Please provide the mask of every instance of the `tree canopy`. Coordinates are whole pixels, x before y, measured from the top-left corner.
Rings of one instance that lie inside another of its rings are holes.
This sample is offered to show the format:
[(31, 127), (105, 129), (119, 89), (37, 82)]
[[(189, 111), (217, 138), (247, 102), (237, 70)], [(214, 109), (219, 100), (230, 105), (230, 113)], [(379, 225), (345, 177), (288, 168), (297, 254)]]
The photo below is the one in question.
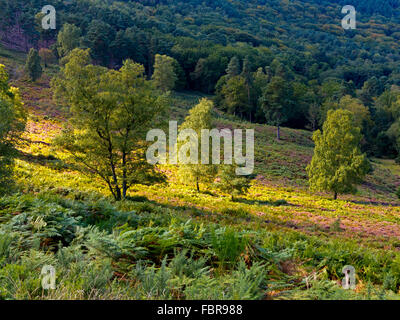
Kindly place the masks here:
[(62, 134), (57, 140), (58, 145), (63, 147), (71, 154), (71, 159), (82, 172), (101, 178), (107, 185), (116, 201), (126, 197), (128, 189), (133, 185), (138, 183), (145, 184), (163, 181), (163, 176), (155, 168), (146, 161), (145, 154), (146, 145), (145, 134), (149, 127), (161, 124), (167, 107), (166, 97), (158, 95), (151, 82), (145, 79), (143, 66), (130, 60), (125, 61), (122, 67), (118, 70), (111, 70), (103, 67), (90, 64), (90, 57), (89, 50), (74, 49), (66, 58), (65, 66), (61, 68), (60, 75), (52, 81), (52, 85), (55, 91), (55, 96), (66, 104), (70, 106), (70, 116)]
[(369, 169), (369, 164), (365, 154), (362, 154), (360, 148), (361, 137), (360, 129), (354, 125), (353, 114), (347, 110), (339, 109), (338, 111), (330, 110), (326, 121), (323, 126), (323, 131), (318, 130), (314, 133), (313, 138), (315, 145), (314, 154), (311, 163), (307, 168), (309, 179), (310, 189), (314, 191), (326, 191), (334, 193), (334, 199), (336, 199), (338, 194), (353, 192), (355, 191), (355, 184), (360, 183)]

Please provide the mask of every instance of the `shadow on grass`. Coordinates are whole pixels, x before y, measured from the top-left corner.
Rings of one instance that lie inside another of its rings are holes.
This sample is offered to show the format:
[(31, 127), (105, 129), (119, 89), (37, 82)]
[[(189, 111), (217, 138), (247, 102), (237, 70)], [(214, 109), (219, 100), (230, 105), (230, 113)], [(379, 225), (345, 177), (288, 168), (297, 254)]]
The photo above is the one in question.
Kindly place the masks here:
[(165, 203), (149, 199), (145, 196), (130, 196), (125, 200), (131, 201), (136, 203), (134, 210), (139, 214), (143, 214), (151, 212), (154, 208), (152, 206), (178, 211), (191, 217), (196, 217), (210, 219), (210, 221), (216, 222), (224, 220), (227, 222), (232, 222), (239, 218), (249, 222), (260, 218), (251, 214), (247, 211), (243, 209), (239, 208), (221, 208), (212, 210), (203, 208), (199, 208), (191, 204), (181, 205), (177, 204)]
[(400, 207), (400, 203), (398, 202), (389, 202), (371, 201), (353, 200), (345, 200), (355, 204), (366, 205), (383, 206), (389, 206), (396, 207)]
[(275, 206), (289, 206), (292, 205), (285, 200), (269, 201), (251, 200), (240, 198), (236, 198), (232, 201), (236, 202), (251, 205), (256, 205)]
[(73, 166), (69, 165), (68, 165), (61, 160), (56, 157), (52, 155), (47, 156), (41, 155), (34, 155), (18, 150), (17, 153), (16, 157), (21, 160), (31, 163), (38, 164), (42, 166), (45, 166), (50, 168), (59, 170), (66, 169), (73, 169)]

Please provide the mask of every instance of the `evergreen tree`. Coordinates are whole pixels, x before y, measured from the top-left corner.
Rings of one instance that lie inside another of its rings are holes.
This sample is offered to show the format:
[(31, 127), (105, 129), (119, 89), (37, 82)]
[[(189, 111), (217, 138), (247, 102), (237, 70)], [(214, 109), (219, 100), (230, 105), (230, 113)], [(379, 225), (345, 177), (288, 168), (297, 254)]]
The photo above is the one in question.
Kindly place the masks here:
[(334, 199), (336, 200), (338, 195), (355, 191), (354, 184), (361, 182), (363, 178), (369, 169), (369, 163), (365, 155), (360, 152), (360, 144), (362, 137), (360, 132), (360, 128), (354, 126), (353, 114), (349, 111), (340, 109), (335, 111), (331, 110), (328, 112), (328, 116), (323, 126), (323, 133), (319, 129), (314, 133), (313, 138), (315, 145), (314, 154), (311, 163), (307, 168), (309, 179), (310, 189), (313, 191), (326, 191), (334, 193)]
[(226, 71), (228, 78), (229, 79), (239, 75), (240, 73), (240, 62), (237, 56), (235, 56), (231, 58), (231, 59), (226, 70)]
[(91, 49), (90, 53), (95, 61), (105, 66), (109, 64), (111, 57), (111, 47), (115, 38), (115, 32), (114, 28), (107, 23), (101, 20), (93, 20), (89, 25), (87, 33), (85, 39), (85, 45)]
[(27, 74), (32, 81), (35, 81), (41, 77), (42, 73), (41, 59), (39, 55), (37, 50), (33, 48), (31, 48), (28, 55), (25, 66), (25, 70)]

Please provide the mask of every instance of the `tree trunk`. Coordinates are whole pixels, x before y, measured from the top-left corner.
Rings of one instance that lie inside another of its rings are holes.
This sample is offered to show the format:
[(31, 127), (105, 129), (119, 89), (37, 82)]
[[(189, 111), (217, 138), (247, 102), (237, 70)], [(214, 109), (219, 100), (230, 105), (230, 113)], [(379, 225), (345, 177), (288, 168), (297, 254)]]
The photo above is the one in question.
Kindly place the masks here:
[(121, 201), (122, 199), (121, 189), (117, 186), (115, 186), (115, 192), (114, 197), (116, 201)]
[(196, 187), (198, 192), (200, 192), (199, 181), (197, 177), (196, 179)]
[(126, 154), (127, 153), (123, 152), (123, 170), (122, 187), (122, 195), (123, 199), (126, 199), (127, 189), (128, 189), (127, 182), (127, 170), (126, 165), (127, 167), (126, 160)]
[(338, 193), (336, 192), (334, 192), (334, 200), (337, 200), (338, 197)]
[(127, 185), (125, 180), (123, 183), (123, 188), (122, 195), (123, 199), (126, 199), (127, 191), (128, 190)]
[(278, 125), (277, 128), (277, 139), (279, 142), (280, 138), (280, 125)]
[(247, 88), (248, 100), (248, 104), (250, 111), (249, 109), (250, 117), (250, 122), (252, 122), (252, 114), (251, 116), (252, 109), (251, 105), (250, 92), (250, 86), (251, 85), (247, 84)]

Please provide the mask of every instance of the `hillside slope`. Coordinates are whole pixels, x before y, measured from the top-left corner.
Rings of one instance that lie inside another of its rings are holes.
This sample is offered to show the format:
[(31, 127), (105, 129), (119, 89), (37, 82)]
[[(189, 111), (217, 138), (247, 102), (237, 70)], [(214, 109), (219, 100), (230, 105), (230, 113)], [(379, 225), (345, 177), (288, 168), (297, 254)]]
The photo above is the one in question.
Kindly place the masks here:
[[(14, 85), (19, 87), (30, 114), (24, 143), (20, 145), (16, 168), (16, 178), (21, 194), (0, 198), (0, 239), (11, 244), (1, 263), (0, 273), (12, 274), (14, 278), (0, 277), (1, 298), (68, 299), (260, 299), (314, 299), (397, 298), (400, 281), (400, 205), (393, 192), (400, 183), (398, 167), (390, 160), (373, 160), (374, 174), (368, 176), (357, 195), (342, 196), (338, 201), (331, 200), (331, 195), (309, 193), (305, 169), (312, 156), (311, 132), (282, 128), (282, 141), (276, 143), (274, 127), (252, 124), (216, 112), (215, 127), (254, 128), (256, 133), (256, 179), (247, 196), (232, 201), (229, 195), (222, 194), (211, 187), (200, 193), (179, 181), (174, 166), (163, 167), (169, 178), (169, 185), (137, 186), (131, 190), (129, 199), (120, 203), (112, 201), (107, 190), (101, 183), (78, 172), (63, 161), (63, 152), (52, 150), (52, 139), (60, 130), (64, 114), (52, 101), (48, 82), (53, 69), (48, 69), (40, 82), (34, 84), (26, 80), (21, 72), (24, 56), (13, 52), (0, 50), (0, 62), (7, 65)], [(174, 95), (170, 116), (181, 120), (203, 94), (179, 93)], [(41, 265), (50, 263), (56, 266), (59, 276), (57, 290), (44, 293), (40, 288), (39, 275)], [(342, 267), (347, 264), (356, 267), (358, 283), (356, 292), (343, 290), (340, 286)]]

